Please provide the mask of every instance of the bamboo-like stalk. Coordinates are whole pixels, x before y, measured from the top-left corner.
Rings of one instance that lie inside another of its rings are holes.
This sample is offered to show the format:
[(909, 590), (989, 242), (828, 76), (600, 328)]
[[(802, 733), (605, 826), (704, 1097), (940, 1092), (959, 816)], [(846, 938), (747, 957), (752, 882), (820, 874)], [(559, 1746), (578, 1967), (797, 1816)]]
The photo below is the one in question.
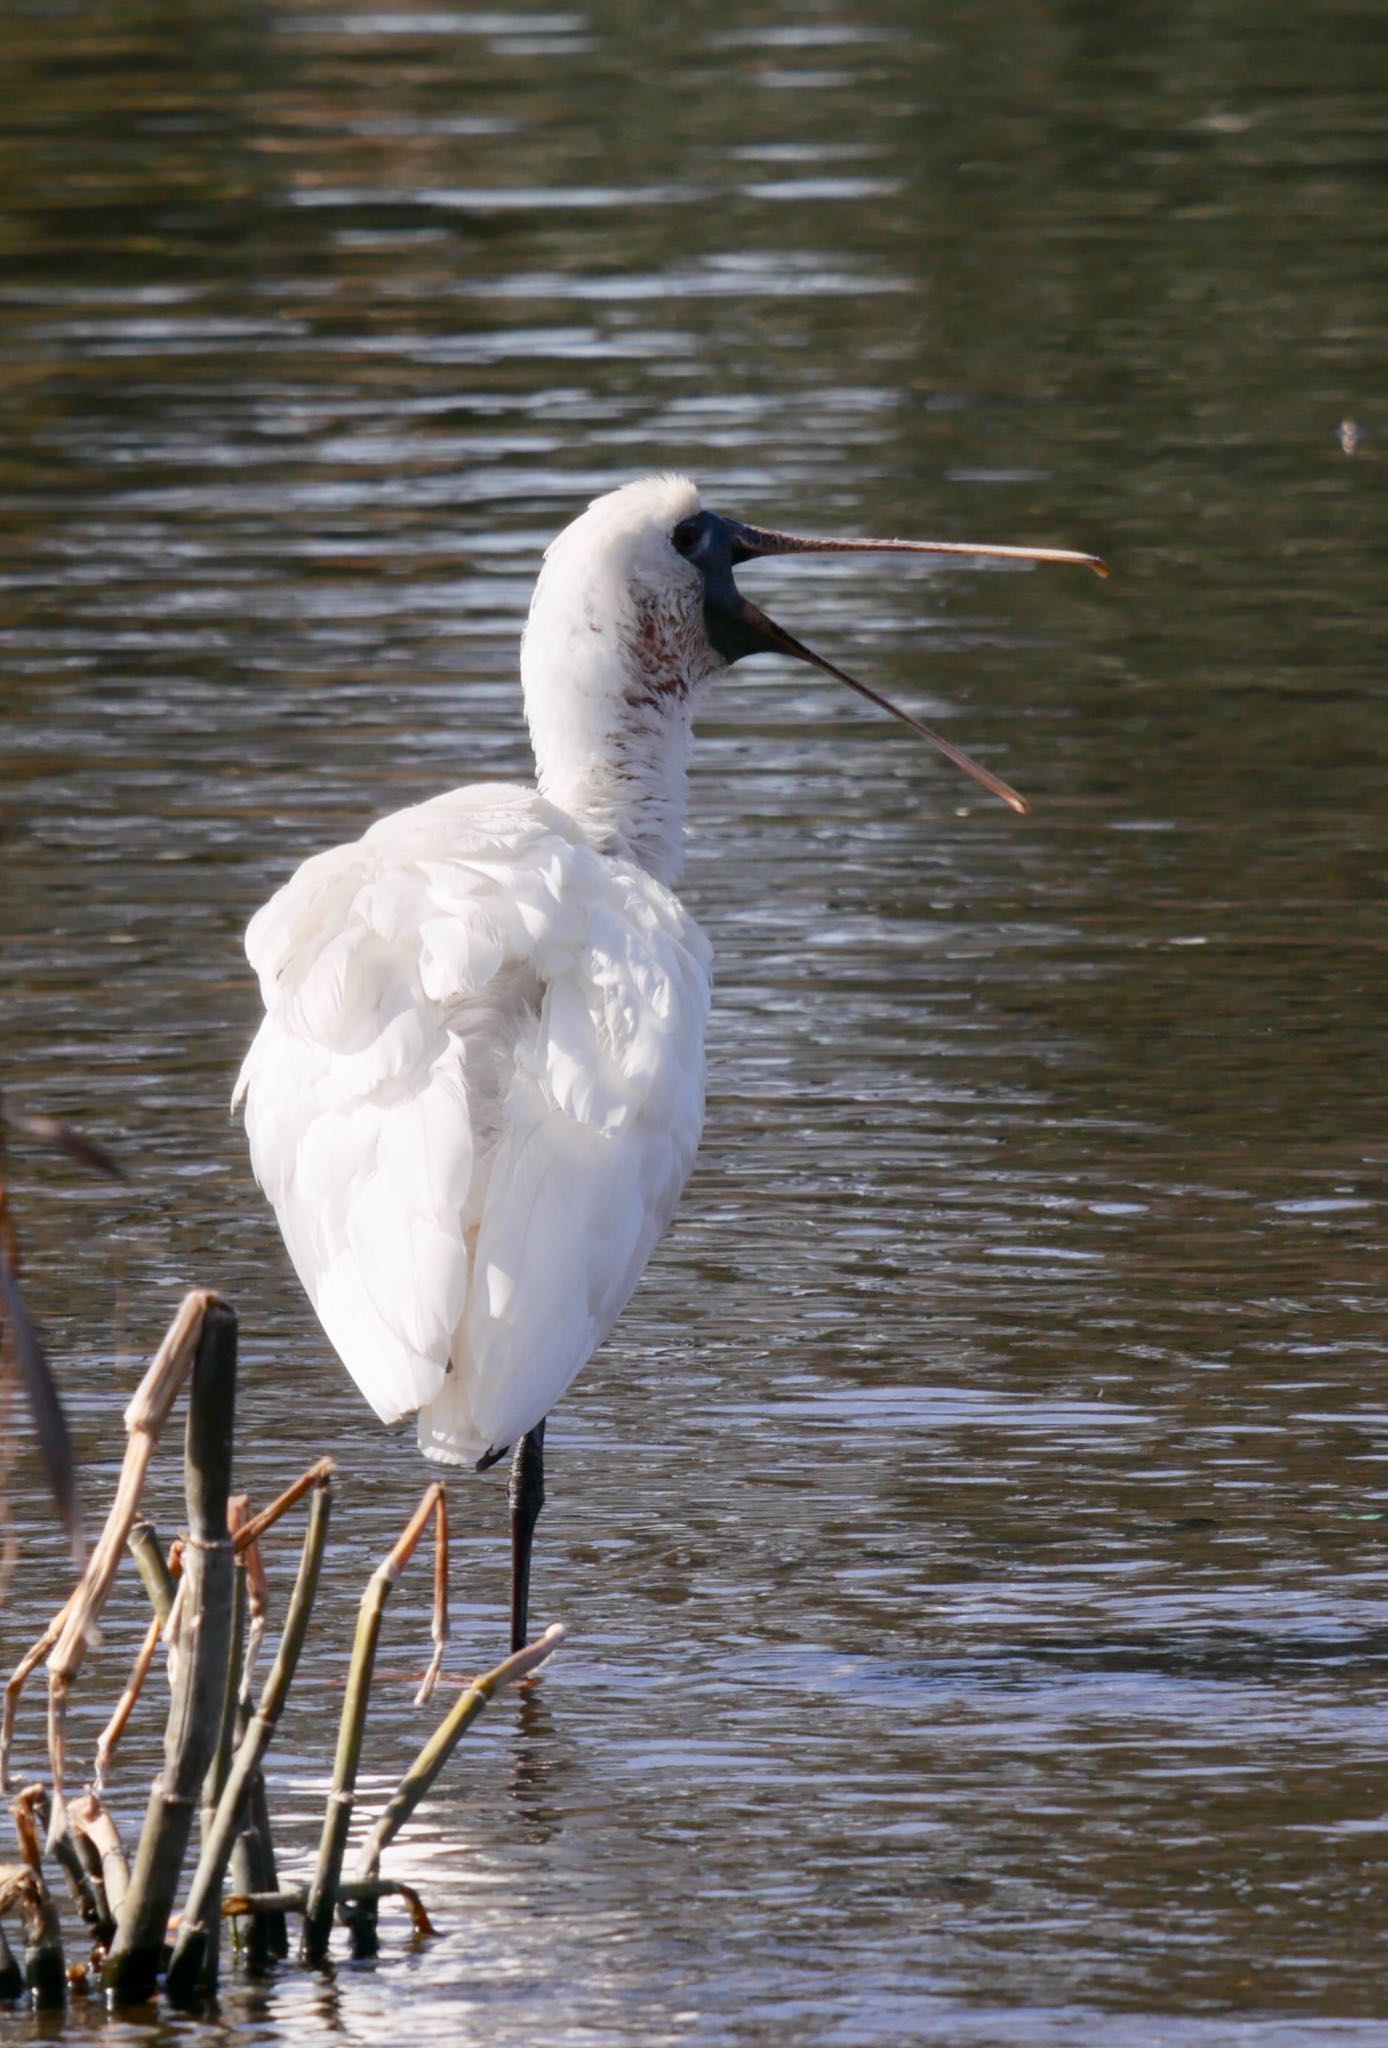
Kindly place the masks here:
[[(233, 1896), (278, 1892), (279, 1884), (272, 1850), (256, 1823), (257, 1794), (264, 1804), (263, 1776), (257, 1773), (248, 1793), (243, 1824), (236, 1836), (228, 1869), (228, 1879)], [(237, 1931), (244, 1966), (251, 1975), (263, 1975), (273, 1958), (288, 1956), (288, 1936), (284, 1913), (277, 1913), (251, 1917), (246, 1927)]]
[(538, 1639), (483, 1676), (476, 1677), (463, 1687), (447, 1716), (414, 1761), (364, 1841), (357, 1868), (358, 1903), (343, 1915), (349, 1925), (354, 1955), (361, 1959), (374, 1956), (378, 1950), (376, 1902), (368, 1887), (378, 1878), (381, 1856), (429, 1791), (462, 1735), (499, 1690), (536, 1670), (560, 1646), (565, 1632), (562, 1624), (554, 1624)]
[(23, 1971), (10, 1948), (1, 1923), (0, 1925), (0, 2000), (11, 2001), (22, 1997), (25, 1988)]
[(0, 1917), (17, 1909), (22, 1917), (26, 1945), (24, 1983), (34, 2003), (45, 2010), (61, 2007), (66, 2000), (66, 1973), (60, 1924), (44, 1878), (25, 1863), (0, 1868)]
[(112, 1760), (145, 1684), (164, 1628), (172, 1612), (182, 1568), (183, 1544), (176, 1539), (166, 1562), (154, 1527), (146, 1521), (136, 1522), (127, 1543), (136, 1562), (154, 1611), (120, 1699), (99, 1739), (94, 1760), (92, 1787), (99, 1794), (104, 1793)]
[[(371, 1879), (363, 1881), (354, 1879), (340, 1883), (338, 1894), (339, 1904), (374, 1904), (384, 1897), (400, 1897), (407, 1902), (415, 1930), (420, 1935), (431, 1937), (436, 1933), (418, 1891), (400, 1880)], [(265, 1893), (233, 1894), (224, 1901), (223, 1910), (227, 1918), (249, 1918), (256, 1922), (289, 1912), (304, 1912), (307, 1902), (307, 1888), (298, 1885)]]
[[(230, 1883), (234, 1893), (273, 1893), (279, 1886), (263, 1773), (258, 1767), (251, 1779), (229, 1866)], [(237, 1725), (237, 1743), (243, 1740), (251, 1718), (253, 1675), (267, 1625), (268, 1581), (261, 1544), (259, 1519), (254, 1514), (240, 1538), (248, 1585), (250, 1625), (242, 1672)], [(245, 1967), (251, 1974), (264, 1974), (273, 1959), (284, 1959), (289, 1951), (287, 1923), (283, 1912), (252, 1917), (245, 1928), (238, 1931)], [(314, 1470), (332, 1472), (331, 1460), (325, 1460)]]
[(222, 1882), (234, 1843), (239, 1818), (255, 1772), (259, 1769), (283, 1707), (305, 1638), (318, 1583), (331, 1508), (331, 1476), (325, 1472), (316, 1479), (301, 1562), (278, 1652), (257, 1710), (236, 1753), (209, 1829), (181, 1917), (179, 1932), (165, 1985), (174, 2002), (186, 2002), (204, 1980), (215, 1983), (216, 1957), (211, 1941), (212, 1916), (219, 1904)]
[[(79, 1845), (65, 1813), (59, 1826), (48, 1832), (47, 1847), (64, 1873), (71, 1894), (83, 1922), (96, 1941), (107, 1944), (113, 1931), (104, 1896), (98, 1896), (99, 1864), (95, 1880), (83, 1859)], [(45, 1831), (49, 1829), (50, 1805), (47, 1787), (37, 1783), (22, 1790), (10, 1805), (23, 1862), (41, 1878)]]
[[(247, 1576), (243, 1560), (234, 1559), (232, 1616), (221, 1720), (216, 1745), (203, 1784), (203, 1803), (200, 1827), (202, 1853), (206, 1853), (218, 1805), (228, 1778), (233, 1745), (236, 1737), (247, 1604)], [(205, 1942), (202, 1975), (203, 1987), (209, 1990), (215, 1987), (220, 1947), (220, 1879), (208, 1899), (204, 1914)], [(245, 1517), (245, 1495), (232, 1501), (229, 1513), (229, 1531), (233, 1540)]]
[(234, 1380), (234, 1317), (219, 1297), (209, 1290), (193, 1290), (186, 1296), (125, 1415), (127, 1449), (113, 1507), (48, 1663), (49, 1685), (48, 1741), (53, 1790), (53, 1825), (59, 1824), (64, 1795), (66, 1702), (111, 1587), (138, 1508), (149, 1463), (176, 1395), (205, 1349), (209, 1330), (230, 1329)]
[(155, 1616), (162, 1624), (166, 1624), (174, 1602), (181, 1546), (175, 1543), (167, 1561), (153, 1524), (142, 1518), (135, 1522), (127, 1538), (127, 1546), (135, 1562)]
[[(200, 1289), (187, 1293), (124, 1414), (127, 1446), (115, 1498), (102, 1533), (80, 1582), (38, 1639), (19, 1661), (5, 1687), (0, 1718), (0, 1790), (12, 1788), (11, 1760), (18, 1708), (28, 1676), (45, 1657), (49, 1657), (49, 1749), (53, 1773), (55, 1818), (62, 1805), (65, 1776), (65, 1701), (103, 1608), (123, 1552), (136, 1526), (139, 1504), (150, 1461), (197, 1349), (204, 1317), (210, 1308), (225, 1306), (212, 1290)], [(332, 1460), (320, 1460), (247, 1527), (242, 1547), (252, 1542), (312, 1485), (316, 1473)]]
[(198, 1341), (192, 1367), (185, 1458), (185, 1482), (189, 1522), (182, 1583), (166, 1635), (170, 1649), (172, 1695), (165, 1739), (165, 1765), (153, 1788), (129, 1886), (103, 1976), (104, 1987), (120, 2002), (146, 1999), (154, 1989), (169, 1914), (188, 1843), (198, 1791), (216, 1742), (225, 1691), (233, 1579), (232, 1540), (227, 1533), (236, 1375), (236, 1319), (217, 1297), (188, 1297), (199, 1301)]
[(152, 1617), (122, 1694), (98, 1741), (93, 1770), (93, 1788), (99, 1793), (104, 1793), (111, 1761), (143, 1688), (162, 1634), (163, 1624), (158, 1614)]
[(61, 1832), (50, 1840), (49, 1848), (63, 1872), (82, 1921), (94, 1942), (106, 1947), (114, 1933), (114, 1922), (103, 1895), (96, 1889), (100, 1883), (99, 1865), (95, 1876), (86, 1868), (77, 1840), (65, 1813)]
[(323, 1457), (310, 1466), (271, 1503), (245, 1521), (236, 1534), (237, 1555), (245, 1554), (272, 1527), (317, 1483), (332, 1476), (335, 1468), (332, 1457)]
[(115, 1822), (97, 1793), (89, 1791), (70, 1802), (69, 1818), (74, 1831), (87, 1842), (99, 1857), (105, 1894), (109, 1911), (113, 1919), (118, 1915), (129, 1884), (128, 1864)]
[(394, 1585), (413, 1555), (430, 1519), (436, 1516), (442, 1483), (431, 1483), (391, 1551), (373, 1573), (362, 1596), (339, 1729), (333, 1779), (301, 1933), (300, 1958), (307, 1963), (320, 1966), (327, 1953), (360, 1762), (374, 1661), (386, 1604)]
[[(115, 1500), (83, 1576), (30, 1650), (21, 1657), (4, 1689), (4, 1711), (0, 1716), (0, 1783), (8, 1791), (15, 1716), (28, 1674), (57, 1645), (65, 1648), (71, 1635), (82, 1646), (97, 1622), (137, 1510), (151, 1456), (188, 1370), (207, 1308), (218, 1297), (203, 1288), (185, 1296), (125, 1414), (125, 1457)], [(61, 1778), (55, 1778), (57, 1798), (61, 1798)], [(54, 1713), (49, 1699), (49, 1725)], [(80, 1647), (73, 1652), (80, 1664)]]
[(562, 1624), (552, 1624), (538, 1640), (509, 1657), (486, 1674), (473, 1678), (463, 1687), (448, 1714), (412, 1764), (363, 1843), (355, 1881), (359, 1886), (377, 1878), (381, 1855), (426, 1796), (462, 1735), (485, 1709), (497, 1692), (535, 1671), (558, 1649), (566, 1634)]

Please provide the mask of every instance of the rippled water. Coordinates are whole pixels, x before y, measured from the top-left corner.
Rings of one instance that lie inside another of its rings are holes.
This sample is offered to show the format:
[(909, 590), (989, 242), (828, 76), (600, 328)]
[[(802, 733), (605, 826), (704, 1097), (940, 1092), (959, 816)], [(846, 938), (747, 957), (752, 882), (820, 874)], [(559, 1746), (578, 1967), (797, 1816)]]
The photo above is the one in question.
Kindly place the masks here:
[[(379, 1965), (227, 1986), (221, 2021), (179, 2039), (552, 2042), (1294, 2043), (1381, 2037), (1388, 1773), (1381, 1010), (1385, 945), (1383, 367), (1387, 49), (1381, 8), (961, 5), (453, 10), (102, 0), (11, 9), (0, 98), (0, 918), (4, 1085), (118, 1143), (140, 1168), (128, 1198), (27, 1157), (16, 1168), (31, 1284), (72, 1406), (91, 1521), (119, 1452), (119, 1410), (182, 1287), (217, 1283), (243, 1316), (243, 1482), (263, 1496), (324, 1448), (342, 1462), (331, 1592), (276, 1758), (272, 1795), (291, 1868), (313, 1840), (357, 1591), (426, 1477), (409, 1442), (381, 1438), (302, 1304), (224, 1105), (255, 1012), (238, 934), (294, 859), (445, 783), (528, 772), (514, 678), (516, 637), (542, 545), (591, 493), (653, 466), (688, 466), (719, 507), (773, 524), (1098, 546), (1118, 575), (947, 573), (882, 561), (770, 564), (743, 574), (776, 615), (945, 727), (1033, 797), (1022, 825), (819, 677), (756, 663), (728, 676), (700, 743), (686, 895), (715, 941), (720, 982), (706, 1148), (676, 1228), (619, 1331), (555, 1414), (536, 1606), (573, 1636), (544, 1686), (481, 1724), (395, 1861), (424, 1886), (442, 1937), (416, 1952), (393, 1915)], [(504, 1637), (501, 1485), (457, 1482), (457, 1672), (492, 1661)], [(367, 1769), (383, 1789), (430, 1724), (408, 1701), (426, 1638), (425, 1575), (398, 1593)], [(11, 1649), (56, 1596), (58, 1566), (27, 1459), (19, 1499), (27, 1554), (4, 1630)], [(74, 1713), (90, 1741), (142, 1619), (131, 1583)], [(117, 1802), (133, 1826), (158, 1735), (152, 1712), (130, 1742)]]

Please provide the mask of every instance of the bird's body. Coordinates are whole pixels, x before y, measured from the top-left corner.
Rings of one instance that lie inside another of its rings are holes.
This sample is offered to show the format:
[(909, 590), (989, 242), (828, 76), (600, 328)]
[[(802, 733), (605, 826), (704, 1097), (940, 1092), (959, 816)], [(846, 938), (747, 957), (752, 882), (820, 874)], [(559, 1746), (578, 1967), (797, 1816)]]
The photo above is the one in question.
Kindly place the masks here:
[(530, 1536), (542, 1498), (543, 1418), (616, 1320), (671, 1218), (695, 1156), (702, 1118), (704, 1031), (710, 992), (708, 947), (672, 891), (682, 865), (687, 766), (697, 705), (727, 663), (775, 649), (829, 672), (909, 723), (1016, 810), (1026, 808), (1006, 785), (767, 619), (735, 586), (733, 567), (764, 554), (847, 548), (1092, 561), (1064, 553), (931, 543), (807, 541), (746, 526), (704, 510), (687, 479), (657, 476), (597, 499), (549, 548), (522, 644), (522, 685), (538, 788), (464, 787), (381, 820), (358, 841), (309, 859), (252, 921), (246, 941), (267, 1011), (238, 1081), (256, 1175), (274, 1206), (296, 1269), (336, 1350), (383, 1421), (418, 1412), (420, 1447), (437, 1461), (489, 1463), (514, 1442), (512, 1642), (524, 1634)]
[(708, 946), (673, 894), (625, 854), (597, 852), (571, 815), (529, 790), (486, 784), (457, 790), (381, 820), (359, 841), (311, 858), (256, 916), (246, 939), (268, 1012), (240, 1076), (254, 1171), (274, 1206), (298, 1274), (335, 1348), (383, 1423), (417, 1410), (420, 1449), (441, 1462), (472, 1462), (503, 1449), (540, 1422), (614, 1323), (671, 1218), (695, 1156), (702, 1119)]

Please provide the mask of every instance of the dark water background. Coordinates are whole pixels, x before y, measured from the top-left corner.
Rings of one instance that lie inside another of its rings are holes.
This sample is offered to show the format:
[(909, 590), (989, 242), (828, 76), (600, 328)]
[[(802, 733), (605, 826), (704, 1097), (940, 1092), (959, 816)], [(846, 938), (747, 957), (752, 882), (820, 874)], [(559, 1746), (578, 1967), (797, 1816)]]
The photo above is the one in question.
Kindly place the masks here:
[[(119, 1411), (183, 1286), (216, 1283), (243, 1316), (243, 1481), (262, 1498), (325, 1448), (343, 1466), (330, 1585), (271, 1786), (290, 1867), (314, 1837), (357, 1591), (427, 1477), (410, 1444), (380, 1435), (302, 1303), (224, 1106), (255, 1011), (238, 935), (293, 860), (442, 785), (527, 772), (514, 646), (542, 544), (593, 493), (652, 467), (687, 466), (719, 507), (774, 524), (1097, 546), (1118, 573), (943, 573), (881, 561), (767, 565), (744, 578), (776, 614), (971, 746), (1035, 800), (1020, 824), (821, 678), (755, 663), (729, 675), (701, 738), (685, 894), (715, 941), (720, 984), (706, 1148), (676, 1229), (618, 1332), (555, 1415), (536, 1607), (573, 1637), (544, 1687), (481, 1724), (394, 1862), (424, 1887), (443, 1938), (417, 1953), (394, 1915), (379, 1966), (228, 1987), (220, 2022), (106, 2024), (112, 2041), (864, 2044), (1380, 2041), (1388, 2009), (1384, 986), (1388, 9), (1214, 0), (1141, 11), (1082, 4), (519, 8), (10, 0), (0, 75), (0, 1062), (14, 1098), (76, 1117), (139, 1165), (127, 1197), (27, 1155), (15, 1164), (31, 1284), (71, 1406), (93, 1524), (120, 1452)], [(504, 1636), (501, 1485), (458, 1481), (456, 1673), (493, 1661)], [(408, 1704), (426, 1639), (425, 1571), (393, 1608), (367, 1783), (391, 1782), (432, 1720)], [(16, 1470), (26, 1555), (3, 1628), (11, 1655), (61, 1589), (28, 1452)], [(90, 1743), (143, 1619), (132, 1578), (73, 1710)], [(158, 1734), (153, 1706), (131, 1738), (115, 1798), (133, 1830)], [(23, 1722), (21, 1765), (41, 1764), (40, 1694)]]

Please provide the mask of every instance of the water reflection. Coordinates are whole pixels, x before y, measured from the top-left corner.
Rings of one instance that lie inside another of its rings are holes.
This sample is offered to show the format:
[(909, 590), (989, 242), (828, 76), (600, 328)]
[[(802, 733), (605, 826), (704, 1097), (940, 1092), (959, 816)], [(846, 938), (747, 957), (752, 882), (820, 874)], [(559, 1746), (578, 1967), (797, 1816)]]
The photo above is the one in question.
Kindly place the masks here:
[[(114, 1476), (116, 1413), (181, 1286), (215, 1278), (245, 1319), (247, 1483), (266, 1498), (330, 1441), (342, 1465), (333, 1604), (276, 1752), (283, 1867), (302, 1871), (317, 1827), (357, 1588), (424, 1480), (408, 1439), (381, 1441), (301, 1304), (223, 1108), (255, 1010), (238, 949), (244, 919), (299, 855), (449, 781), (526, 774), (514, 647), (540, 548), (585, 497), (655, 463), (691, 466), (718, 505), (788, 526), (1066, 540), (1113, 555), (1113, 586), (865, 561), (759, 565), (758, 599), (1018, 782), (1037, 808), (1021, 829), (819, 678), (755, 668), (729, 676), (700, 741), (688, 894), (716, 941), (720, 983), (706, 1152), (675, 1235), (619, 1332), (557, 1415), (536, 1599), (574, 1638), (550, 1679), (484, 1720), (400, 1853), (444, 1932), (420, 1955), (391, 1915), (378, 1965), (228, 1989), (217, 2037), (423, 2040), (996, 2042), (1374, 2039), (1381, 2025), (1384, 1146), (1378, 1134), (1382, 873), (1380, 363), (1383, 46), (1371, 11), (1173, 10), (1140, 26), (1094, 7), (805, 10), (758, 0), (731, 21), (634, 7), (474, 11), (100, 2), (79, 16), (37, 4), (8, 24), (0, 209), (0, 622), (7, 738), (0, 765), (6, 1086), (117, 1140), (142, 1166), (130, 1197), (35, 1170), (20, 1186), (30, 1265), (96, 1501)], [(501, 1491), (456, 1489), (459, 1678), (502, 1639)], [(403, 1682), (388, 1691), (367, 1761), (377, 1798), (428, 1729)], [(140, 1618), (129, 1593), (72, 1719), (88, 1746)], [(392, 1670), (423, 1658), (427, 1589), (404, 1584), (390, 1618)], [(47, 1574), (34, 1553), (5, 1642), (41, 1617)], [(131, 1813), (156, 1743), (142, 1725), (121, 1780)]]

